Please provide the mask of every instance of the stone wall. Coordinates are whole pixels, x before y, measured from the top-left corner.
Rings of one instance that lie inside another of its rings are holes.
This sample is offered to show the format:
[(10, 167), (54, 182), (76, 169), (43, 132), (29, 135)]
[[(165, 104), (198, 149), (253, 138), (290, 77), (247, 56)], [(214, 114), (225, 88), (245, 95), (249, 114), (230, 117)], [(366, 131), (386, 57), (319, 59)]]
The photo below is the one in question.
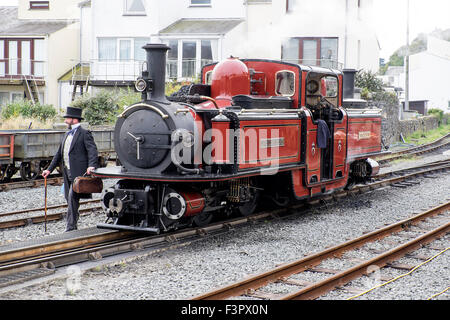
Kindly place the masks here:
[(439, 119), (434, 116), (424, 116), (419, 118), (406, 120), (400, 120), (399, 134), (401, 132), (404, 138), (408, 136), (417, 131), (428, 131), (437, 128), (439, 125)]
[(385, 147), (389, 147), (392, 144), (401, 141), (400, 132), (404, 138), (417, 131), (426, 131), (434, 129), (438, 127), (438, 118), (434, 116), (426, 116), (418, 118), (405, 120), (399, 120), (398, 117), (400, 105), (392, 105), (381, 103), (373, 103), (372, 101), (371, 105), (382, 109), (382, 127), (381, 131), (382, 137), (382, 143)]

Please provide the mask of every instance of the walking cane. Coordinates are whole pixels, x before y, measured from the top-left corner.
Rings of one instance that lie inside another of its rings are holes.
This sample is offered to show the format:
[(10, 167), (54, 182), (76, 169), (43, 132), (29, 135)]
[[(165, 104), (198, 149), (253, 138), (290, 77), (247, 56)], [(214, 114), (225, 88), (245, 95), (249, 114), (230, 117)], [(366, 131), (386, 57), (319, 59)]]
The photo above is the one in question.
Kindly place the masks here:
[(45, 234), (47, 231), (47, 177), (44, 178), (45, 194), (45, 205), (44, 209), (45, 213)]

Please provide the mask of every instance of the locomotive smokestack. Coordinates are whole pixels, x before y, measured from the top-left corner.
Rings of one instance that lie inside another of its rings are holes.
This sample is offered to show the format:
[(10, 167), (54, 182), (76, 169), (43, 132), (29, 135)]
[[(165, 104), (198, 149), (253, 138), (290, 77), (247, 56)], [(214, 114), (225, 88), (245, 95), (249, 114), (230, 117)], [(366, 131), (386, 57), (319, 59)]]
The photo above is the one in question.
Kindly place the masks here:
[(344, 69), (343, 72), (343, 98), (346, 99), (353, 99), (354, 97), (354, 89), (355, 75), (357, 71), (358, 70), (352, 69)]
[(149, 78), (152, 82), (152, 89), (147, 91), (148, 95), (147, 96), (149, 100), (154, 100), (166, 102), (165, 89), (166, 60), (166, 52), (171, 49), (167, 45), (163, 44), (147, 44), (142, 48), (146, 50), (146, 54), (147, 66), (149, 74)]

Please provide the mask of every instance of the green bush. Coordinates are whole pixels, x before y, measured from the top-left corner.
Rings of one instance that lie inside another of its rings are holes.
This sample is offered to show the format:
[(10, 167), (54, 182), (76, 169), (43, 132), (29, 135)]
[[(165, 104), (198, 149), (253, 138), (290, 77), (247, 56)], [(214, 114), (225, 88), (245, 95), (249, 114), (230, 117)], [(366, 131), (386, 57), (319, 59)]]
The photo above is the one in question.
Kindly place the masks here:
[(29, 100), (18, 100), (7, 104), (7, 105), (2, 108), (1, 117), (5, 120), (21, 116), (25, 118), (37, 119), (44, 122), (48, 120), (52, 120), (56, 117), (57, 113), (56, 109), (51, 105), (42, 105), (39, 103), (34, 104)]
[[(133, 91), (135, 90), (128, 88), (126, 89), (101, 90), (93, 94), (84, 94), (73, 101), (69, 106), (83, 109), (85, 120), (89, 122), (91, 125), (110, 124), (115, 123), (117, 115), (123, 111), (125, 106), (129, 106), (138, 102), (141, 101), (141, 93)], [(165, 94), (169, 96), (173, 93), (178, 91), (183, 85), (189, 84), (189, 82), (175, 82), (171, 81), (166, 83)]]
[(398, 105), (399, 103), (399, 101), (397, 95), (394, 93), (393, 92), (381, 91), (382, 92), (377, 92), (373, 93), (372, 98), (373, 101), (380, 102), (384, 102), (390, 105)]
[(355, 86), (360, 88), (362, 89), (366, 87), (368, 91), (373, 92), (379, 92), (383, 91), (383, 84), (381, 80), (376, 77), (376, 74), (369, 71), (360, 70), (360, 71), (356, 73), (355, 78)]
[(434, 115), (439, 118), (439, 123), (440, 125), (443, 119), (444, 115), (444, 114), (443, 110), (434, 108), (430, 109), (428, 111), (429, 116), (430, 115)]
[(93, 94), (86, 94), (75, 99), (70, 106), (83, 109), (84, 113), (84, 117), (91, 125), (110, 124), (114, 123), (117, 115), (123, 111), (124, 106), (133, 104), (141, 100), (140, 94), (130, 89), (125, 90), (101, 90)]

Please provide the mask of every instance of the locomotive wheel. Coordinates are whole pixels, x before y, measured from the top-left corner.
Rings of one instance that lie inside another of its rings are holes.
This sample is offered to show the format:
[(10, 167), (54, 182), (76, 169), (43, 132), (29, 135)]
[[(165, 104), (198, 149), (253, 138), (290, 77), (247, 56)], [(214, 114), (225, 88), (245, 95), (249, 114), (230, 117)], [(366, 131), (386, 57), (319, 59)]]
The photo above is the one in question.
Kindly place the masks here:
[(259, 196), (259, 191), (253, 188), (250, 188), (251, 198), (249, 201), (242, 205), (238, 207), (238, 212), (243, 216), (248, 216), (252, 214), (255, 210), (256, 209)]
[(203, 212), (194, 216), (193, 221), (194, 225), (200, 227), (204, 227), (208, 225), (211, 221), (213, 217), (214, 216), (210, 213), (203, 213)]

